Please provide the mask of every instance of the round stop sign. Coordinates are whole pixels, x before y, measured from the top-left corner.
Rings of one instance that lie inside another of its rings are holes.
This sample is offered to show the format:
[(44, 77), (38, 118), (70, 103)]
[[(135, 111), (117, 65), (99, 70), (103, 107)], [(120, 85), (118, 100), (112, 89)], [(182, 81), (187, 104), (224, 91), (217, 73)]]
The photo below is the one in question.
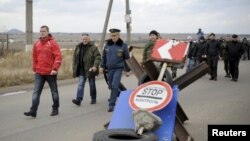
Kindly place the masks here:
[(172, 98), (172, 94), (173, 94), (171, 86), (167, 83), (162, 81), (150, 81), (150, 82), (142, 84), (134, 90), (130, 96), (129, 103), (132, 109), (134, 110), (141, 109), (145, 109), (152, 112), (152, 111), (156, 111), (161, 109), (168, 105)]

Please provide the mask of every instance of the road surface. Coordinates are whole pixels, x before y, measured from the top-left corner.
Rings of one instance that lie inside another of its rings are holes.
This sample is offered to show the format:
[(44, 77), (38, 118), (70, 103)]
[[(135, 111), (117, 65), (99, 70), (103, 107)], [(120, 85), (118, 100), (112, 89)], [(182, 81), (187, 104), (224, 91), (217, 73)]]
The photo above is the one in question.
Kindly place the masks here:
[[(17, 87), (6, 89), (0, 89), (0, 141), (92, 141), (93, 134), (98, 131), (104, 129), (103, 125), (110, 120), (112, 113), (107, 113), (108, 105), (107, 101), (109, 96), (109, 91), (103, 78), (96, 81), (98, 92), (97, 104), (93, 105), (90, 104), (89, 87), (87, 82), (86, 85), (84, 101), (80, 107), (75, 106), (71, 101), (75, 96), (77, 84), (77, 80), (70, 81), (66, 84), (59, 86), (60, 98), (60, 104), (59, 115), (54, 117), (49, 116), (51, 111), (52, 99), (50, 94), (50, 90), (46, 87), (43, 91), (41, 97), (38, 111), (36, 119), (23, 116), (23, 112), (28, 111), (31, 105), (32, 85), (24, 87)], [(231, 82), (229, 78), (225, 78), (223, 69), (222, 62), (219, 63), (218, 74), (218, 81), (211, 81), (207, 75), (198, 80), (180, 92), (179, 102), (190, 119), (184, 123), (184, 125), (193, 138), (197, 141), (207, 141), (207, 124), (250, 124), (250, 118), (250, 61), (240, 61), (240, 74), (238, 82)], [(137, 85), (137, 80), (134, 75), (127, 78), (123, 76), (122, 81), (127, 88), (134, 89)], [(180, 75), (184, 70), (180, 70), (177, 75)]]

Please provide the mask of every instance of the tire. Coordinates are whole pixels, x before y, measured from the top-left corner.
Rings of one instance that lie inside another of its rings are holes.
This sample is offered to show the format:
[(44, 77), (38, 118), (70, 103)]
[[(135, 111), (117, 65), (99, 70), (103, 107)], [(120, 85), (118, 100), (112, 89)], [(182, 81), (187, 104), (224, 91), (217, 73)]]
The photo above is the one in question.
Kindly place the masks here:
[(103, 130), (95, 133), (93, 137), (93, 141), (128, 141), (126, 140), (133, 141), (158, 141), (158, 137), (154, 134), (152, 133), (148, 133), (144, 134), (141, 136), (137, 135), (133, 129), (110, 129), (108, 130)]

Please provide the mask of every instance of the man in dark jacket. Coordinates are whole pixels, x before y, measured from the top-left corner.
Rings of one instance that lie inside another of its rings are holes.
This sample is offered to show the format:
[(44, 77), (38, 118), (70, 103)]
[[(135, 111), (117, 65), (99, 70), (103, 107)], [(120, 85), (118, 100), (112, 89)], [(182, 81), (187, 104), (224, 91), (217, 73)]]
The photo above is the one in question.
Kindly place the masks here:
[(98, 75), (99, 70), (98, 68), (101, 60), (101, 56), (97, 46), (95, 46), (93, 42), (90, 41), (90, 39), (89, 34), (85, 33), (87, 34), (82, 34), (82, 42), (77, 45), (74, 52), (73, 59), (73, 77), (79, 77), (79, 81), (77, 89), (76, 99), (73, 99), (72, 102), (77, 105), (80, 106), (83, 99), (84, 93), (84, 89), (85, 83), (87, 79), (89, 80), (90, 92), (91, 100), (91, 104), (95, 104), (96, 102), (96, 93), (95, 76)]
[(215, 39), (215, 35), (216, 34), (212, 33), (209, 35), (209, 39), (210, 39), (207, 43), (206, 49), (206, 53), (208, 61), (208, 65), (210, 66), (210, 74), (211, 76), (210, 80), (218, 81), (217, 80), (217, 71), (218, 61), (221, 53), (219, 52), (221, 52), (220, 47), (220, 43), (216, 40)]
[[(109, 107), (108, 112), (113, 112), (118, 94), (119, 94), (119, 87), (122, 75), (122, 71), (124, 70), (125, 64), (127, 59), (129, 59), (129, 53), (127, 45), (126, 45), (120, 37), (120, 30), (118, 29), (110, 29), (109, 32), (110, 30), (111, 39), (109, 39), (104, 47), (102, 56), (101, 65), (102, 70), (107, 70), (108, 74), (108, 81), (109, 87), (111, 90), (111, 94), (109, 100)], [(127, 72), (127, 77), (129, 74), (129, 72)]]
[(207, 62), (206, 59), (205, 57), (204, 59), (206, 47), (206, 42), (204, 37), (203, 36), (201, 37), (200, 38), (195, 49), (196, 61), (196, 66), (197, 66), (204, 61)]
[(228, 53), (226, 49), (227, 44), (230, 42), (230, 36), (227, 36), (226, 39), (222, 39), (221, 42), (221, 46), (222, 58), (224, 62), (224, 69), (226, 73), (225, 77), (231, 78), (230, 77), (229, 64), (229, 60)]
[(232, 34), (232, 41), (227, 45), (226, 49), (228, 53), (229, 61), (229, 65), (230, 71), (232, 78), (231, 80), (236, 82), (238, 81), (239, 71), (239, 65), (240, 59), (244, 51), (243, 50), (242, 44), (238, 42), (238, 37), (235, 33), (233, 36)]
[(244, 52), (242, 56), (242, 60), (250, 60), (250, 45), (247, 39), (248, 38), (243, 38), (242, 43), (243, 48)]
[(188, 61), (187, 66), (186, 72), (188, 72), (194, 68), (195, 67), (196, 57), (195, 59), (196, 54), (195, 50), (196, 50), (197, 45), (193, 40), (191, 36), (188, 36), (187, 39), (189, 43), (189, 46), (187, 54)]

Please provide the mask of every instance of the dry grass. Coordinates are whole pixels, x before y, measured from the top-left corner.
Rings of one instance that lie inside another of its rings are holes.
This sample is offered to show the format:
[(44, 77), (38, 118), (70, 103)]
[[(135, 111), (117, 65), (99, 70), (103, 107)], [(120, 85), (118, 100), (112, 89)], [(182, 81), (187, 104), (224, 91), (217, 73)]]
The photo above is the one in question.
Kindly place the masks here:
[[(30, 52), (20, 52), (16, 53), (8, 53), (5, 57), (0, 59), (0, 88), (2, 87), (6, 87), (31, 83), (35, 82), (34, 81), (34, 77), (32, 69), (32, 53)], [(59, 70), (58, 77), (59, 80), (66, 79), (71, 79), (72, 77), (72, 59), (73, 51), (71, 50), (63, 50), (62, 53), (63, 59), (62, 64)], [(133, 49), (133, 54), (138, 61), (139, 62), (141, 62), (142, 54), (142, 50), (140, 49)]]
[[(34, 82), (34, 77), (32, 69), (32, 61), (31, 52), (19, 52), (17, 53), (8, 53), (5, 58), (0, 59), (0, 69), (1, 67), (0, 76), (0, 87), (5, 87), (30, 83)], [(67, 79), (72, 78), (72, 57), (73, 51), (67, 50), (62, 52), (63, 57), (63, 61), (60, 70), (59, 69), (58, 79)]]

